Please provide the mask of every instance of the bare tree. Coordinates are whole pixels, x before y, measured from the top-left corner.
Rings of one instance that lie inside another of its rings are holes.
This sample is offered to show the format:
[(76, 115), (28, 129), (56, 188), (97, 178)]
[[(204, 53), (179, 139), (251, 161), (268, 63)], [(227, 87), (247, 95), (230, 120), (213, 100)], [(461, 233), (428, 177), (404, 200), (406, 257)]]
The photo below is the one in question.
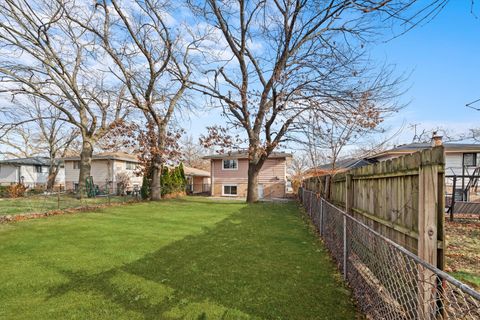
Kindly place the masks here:
[[(47, 183), (47, 190), (51, 190), (54, 186), (61, 162), (60, 158), (66, 156), (68, 152), (73, 152), (72, 146), (74, 142), (79, 136), (77, 127), (73, 127), (67, 122), (62, 120), (62, 113), (57, 109), (42, 103), (42, 100), (30, 95), (28, 98), (21, 101), (14, 101), (14, 105), (10, 108), (10, 113), (15, 115), (15, 119), (29, 119), (29, 121), (20, 121), (21, 123), (13, 127), (6, 136), (0, 139), (7, 149), (4, 153), (16, 157), (24, 157), (41, 156), (49, 158), (50, 162)], [(14, 119), (10, 119), (12, 124), (15, 124)]]
[[(314, 109), (307, 113), (308, 117), (302, 118), (305, 130), (304, 134), (310, 136), (305, 139), (300, 141), (308, 141), (307, 148), (310, 154), (316, 155), (319, 153), (326, 155), (326, 159), (331, 166), (330, 170), (333, 174), (336, 170), (336, 164), (346, 147), (352, 146), (356, 144), (372, 134), (382, 132), (382, 130), (379, 126), (390, 111), (395, 111), (395, 109), (391, 110), (380, 110), (373, 105), (359, 103), (361, 104), (354, 110), (350, 110), (348, 116), (343, 116), (330, 119), (326, 119), (323, 113), (319, 114)], [(313, 159), (317, 156), (310, 156)]]
[(151, 176), (151, 200), (157, 200), (161, 198), (160, 182), (162, 167), (166, 163), (168, 132), (173, 130), (172, 122), (175, 112), (186, 109), (190, 104), (186, 92), (192, 71), (190, 66), (192, 62), (191, 51), (195, 49), (197, 41), (186, 25), (178, 25), (174, 28), (168, 26), (167, 20), (170, 7), (166, 1), (139, 0), (123, 3), (115, 0), (109, 1), (98, 1), (92, 8), (86, 8), (86, 13), (72, 12), (68, 14), (69, 19), (95, 36), (99, 43), (111, 58), (115, 64), (109, 69), (127, 90), (126, 100), (143, 114), (150, 129), (149, 134), (157, 136), (147, 139), (155, 144), (150, 146)]
[(74, 10), (75, 2), (51, 1), (4, 0), (0, 4), (0, 48), (2, 55), (0, 63), (0, 92), (17, 97), (21, 95), (36, 97), (61, 112), (63, 120), (78, 128), (82, 141), (80, 158), (79, 189), (82, 197), (86, 179), (90, 174), (91, 160), (95, 142), (107, 132), (112, 124), (126, 116), (127, 112), (122, 97), (123, 90), (117, 86), (113, 86), (109, 80), (109, 73), (104, 70), (109, 61), (107, 56), (96, 46), (93, 38), (71, 21), (65, 18), (66, 12)]
[(33, 135), (32, 131), (29, 127), (23, 126), (16, 126), (12, 128), (7, 133), (0, 138), (0, 142), (2, 146), (1, 152), (5, 157), (12, 158), (27, 158), (37, 156), (39, 156), (41, 153), (40, 149), (36, 141), (32, 139)]
[(204, 170), (209, 170), (209, 161), (202, 158), (205, 156), (205, 149), (198, 141), (196, 142), (191, 135), (187, 135), (181, 140), (180, 145), (182, 155), (181, 156), (183, 163), (187, 166)]
[(412, 1), (318, 1), (314, 0), (260, 1), (247, 2), (242, 0), (234, 1), (209, 0), (196, 2), (191, 0), (190, 4), (193, 9), (213, 30), (217, 37), (205, 43), (205, 52), (210, 54), (200, 68), (204, 76), (194, 82), (194, 88), (212, 99), (212, 103), (220, 105), (232, 128), (241, 128), (248, 140), (249, 164), (247, 202), (257, 201), (257, 180), (259, 171), (270, 154), (287, 139), (287, 133), (301, 125), (298, 121), (298, 117), (310, 109), (329, 117), (349, 117), (349, 110), (355, 110), (363, 100), (381, 110), (387, 107), (387, 99), (396, 96), (392, 91), (397, 81), (391, 79), (391, 73), (385, 69), (375, 72), (366, 66), (365, 48), (382, 18), (396, 15)]

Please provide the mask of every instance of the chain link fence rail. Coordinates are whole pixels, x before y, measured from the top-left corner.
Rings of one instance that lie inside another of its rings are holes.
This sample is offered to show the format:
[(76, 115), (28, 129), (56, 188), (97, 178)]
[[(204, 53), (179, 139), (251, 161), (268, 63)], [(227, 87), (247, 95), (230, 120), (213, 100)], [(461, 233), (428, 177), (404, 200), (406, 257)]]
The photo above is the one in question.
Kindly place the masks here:
[(299, 198), (309, 218), (316, 228), (352, 290), (360, 309), (371, 319), (410, 319), (431, 320), (435, 319), (476, 320), (480, 319), (480, 294), (468, 286), (462, 283), (439, 269), (427, 263), (411, 252), (382, 235), (327, 201), (319, 197), (317, 193), (299, 188)]
[(116, 204), (122, 204), (140, 201), (141, 197), (138, 191), (127, 192), (120, 194), (114, 194), (106, 193), (91, 195), (89, 196), (86, 190), (83, 197), (79, 197), (79, 191), (63, 191), (57, 190), (55, 191), (32, 192), (28, 191), (20, 196), (14, 197), (0, 197), (0, 223), (5, 222), (34, 218), (49, 215), (59, 214), (63, 211), (85, 210), (98, 208)]

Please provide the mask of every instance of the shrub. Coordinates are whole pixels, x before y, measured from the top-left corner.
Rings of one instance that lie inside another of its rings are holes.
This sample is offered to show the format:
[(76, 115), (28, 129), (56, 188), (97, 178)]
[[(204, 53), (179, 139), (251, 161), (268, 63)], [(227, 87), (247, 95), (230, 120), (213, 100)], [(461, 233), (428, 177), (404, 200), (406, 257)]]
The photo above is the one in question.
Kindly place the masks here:
[(0, 197), (8, 197), (8, 186), (0, 186)]
[(14, 184), (7, 187), (7, 191), (8, 197), (13, 198), (23, 197), (25, 195), (26, 187), (22, 184)]
[(145, 200), (149, 199), (150, 197), (150, 179), (146, 176), (144, 176), (142, 181), (142, 185), (140, 190), (141, 198)]

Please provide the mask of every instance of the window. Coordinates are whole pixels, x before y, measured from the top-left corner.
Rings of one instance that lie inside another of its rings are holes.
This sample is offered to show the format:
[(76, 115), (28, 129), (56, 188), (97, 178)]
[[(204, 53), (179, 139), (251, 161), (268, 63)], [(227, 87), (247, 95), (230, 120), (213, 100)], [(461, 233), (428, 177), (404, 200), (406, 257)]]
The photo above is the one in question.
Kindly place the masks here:
[(223, 162), (223, 170), (237, 170), (238, 168), (238, 160), (234, 159), (224, 159)]
[(237, 185), (223, 185), (223, 195), (230, 196), (236, 196), (237, 194)]
[(80, 169), (80, 161), (73, 161), (73, 169)]
[(137, 166), (138, 165), (134, 162), (126, 162), (126, 170), (135, 170)]
[(464, 156), (464, 166), (471, 167), (475, 167), (477, 162), (477, 154), (475, 153), (465, 153)]
[(35, 165), (35, 172), (38, 173), (42, 173), (42, 166), (40, 165)]

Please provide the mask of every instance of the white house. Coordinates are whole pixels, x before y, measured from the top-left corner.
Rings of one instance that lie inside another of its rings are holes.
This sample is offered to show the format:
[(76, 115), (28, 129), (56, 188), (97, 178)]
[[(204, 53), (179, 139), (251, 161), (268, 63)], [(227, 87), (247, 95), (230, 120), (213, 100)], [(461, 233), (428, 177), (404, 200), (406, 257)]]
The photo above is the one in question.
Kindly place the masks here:
[[(22, 158), (3, 160), (0, 161), (0, 185), (8, 185), (18, 183), (22, 183), (28, 187), (44, 186), (47, 184), (49, 167), (50, 167), (50, 159), (45, 157), (31, 157), (29, 158)], [(65, 177), (65, 171), (62, 163), (60, 165), (56, 180), (55, 185), (64, 185)]]
[[(129, 176), (129, 181), (126, 190), (129, 191), (140, 188), (142, 183), (142, 176), (138, 174), (139, 161), (135, 155), (118, 152), (116, 153), (107, 152), (93, 155), (91, 163), (91, 175), (95, 186), (97, 186), (99, 191), (103, 193), (116, 193), (120, 186), (122, 176)], [(66, 190), (76, 190), (78, 187), (80, 160), (80, 156), (64, 157), (63, 159), (65, 166), (65, 184)]]
[[(470, 196), (476, 196), (469, 187), (475, 187), (479, 180), (469, 176), (476, 176), (480, 175), (480, 144), (445, 143), (443, 143), (445, 151), (445, 171), (447, 191), (450, 193), (453, 186), (453, 180), (452, 176), (459, 176), (456, 180), (455, 191), (457, 200), (470, 200)], [(381, 152), (369, 158), (378, 161), (388, 160), (406, 154), (410, 154), (427, 148), (431, 148), (435, 143), (413, 143), (398, 146), (389, 150)], [(441, 144), (441, 142), (436, 144)]]

